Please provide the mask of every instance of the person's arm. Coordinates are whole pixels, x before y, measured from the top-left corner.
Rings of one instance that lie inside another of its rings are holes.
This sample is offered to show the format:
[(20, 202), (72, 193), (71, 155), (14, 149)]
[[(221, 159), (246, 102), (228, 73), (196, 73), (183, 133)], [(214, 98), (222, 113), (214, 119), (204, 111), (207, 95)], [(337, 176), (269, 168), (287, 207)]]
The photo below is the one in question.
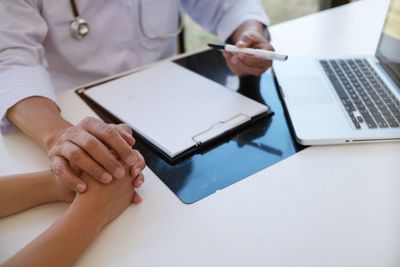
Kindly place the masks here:
[(4, 217), (41, 204), (57, 201), (72, 201), (74, 196), (74, 192), (68, 188), (55, 178), (51, 171), (43, 171), (41, 172), (29, 173), (17, 175), (5, 176), (0, 178), (0, 217)]
[(12, 0), (2, 0), (0, 5), (0, 129), (4, 132), (13, 125), (22, 130), (42, 146), (48, 152), (52, 168), (57, 174), (76, 191), (82, 192), (86, 190), (86, 185), (79, 177), (78, 173), (72, 171), (71, 165), (90, 174), (103, 182), (108, 182), (124, 175), (124, 168), (111, 153), (109, 149), (113, 150), (121, 160), (130, 165), (133, 173), (137, 159), (136, 154), (131, 148), (134, 140), (129, 129), (118, 126), (109, 125), (99, 120), (88, 118), (84, 120), (78, 125), (72, 125), (61, 116), (49, 73), (46, 69), (46, 53), (43, 43), (48, 33), (48, 25), (41, 15), (40, 1)]
[(70, 166), (74, 166), (98, 179), (105, 184), (109, 182), (114, 178), (120, 178), (124, 176), (125, 169), (113, 154), (108, 150), (111, 149), (127, 164), (134, 167), (138, 161), (137, 154), (131, 148), (135, 141), (129, 132), (129, 128), (109, 125), (95, 118), (86, 118), (75, 126), (62, 118), (56, 105), (48, 99), (41, 97), (30, 97), (19, 102), (9, 109), (7, 113), (7, 119), (31, 137), (37, 142), (48, 152), (51, 166), (55, 173), (70, 185), (76, 192), (84, 192), (86, 189), (86, 185), (72, 169)]
[(2, 267), (35, 266), (45, 267), (50, 266), (72, 266), (84, 249), (99, 232), (101, 229), (127, 208), (133, 197), (134, 193), (134, 188), (132, 184), (133, 179), (129, 174), (118, 180), (113, 180), (110, 184), (106, 185), (99, 183), (93, 178), (83, 173), (82, 178), (88, 185), (88, 190), (83, 194), (78, 193), (73, 202), (64, 214), (49, 228), (9, 260), (5, 262)]
[[(182, 1), (182, 6), (195, 21), (209, 31), (217, 35), (222, 42), (226, 42), (234, 44), (240, 47), (249, 47), (270, 50), (274, 50), (269, 42), (270, 37), (267, 28), (269, 20), (259, 0), (194, 0), (192, 1)], [(230, 68), (236, 75), (241, 76), (253, 75), (258, 76), (271, 66), (271, 61), (266, 60), (242, 54), (224, 53), (227, 63)]]

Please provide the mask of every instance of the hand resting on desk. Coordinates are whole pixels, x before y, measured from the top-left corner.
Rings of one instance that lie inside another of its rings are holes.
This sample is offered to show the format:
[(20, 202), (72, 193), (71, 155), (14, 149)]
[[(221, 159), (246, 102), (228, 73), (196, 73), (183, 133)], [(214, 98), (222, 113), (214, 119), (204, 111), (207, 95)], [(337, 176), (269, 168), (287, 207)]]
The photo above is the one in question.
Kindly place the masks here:
[(71, 205), (59, 219), (43, 233), (1, 266), (72, 266), (83, 250), (102, 228), (114, 219), (126, 209), (131, 202), (140, 202), (141, 200), (135, 192), (133, 184), (134, 178), (128, 174), (128, 168), (125, 164), (127, 174), (120, 179), (116, 179), (106, 185), (99, 182), (85, 172), (81, 177), (88, 186), (87, 190), (84, 194), (76, 193), (53, 175), (51, 171), (11, 176), (0, 178), (0, 217), (9, 215), (33, 206), (54, 201), (72, 201)]
[[(114, 178), (119, 178), (125, 176), (125, 170), (118, 159), (130, 166), (129, 172), (135, 177), (143, 170), (145, 164), (142, 155), (131, 148), (135, 142), (129, 126), (122, 124), (118, 125), (108, 124), (96, 118), (87, 117), (75, 126), (63, 118), (57, 105), (52, 101), (44, 97), (28, 97), (18, 102), (7, 111), (7, 119), (43, 147), (48, 153), (51, 167), (56, 175), (66, 183), (76, 192), (82, 192), (86, 191), (86, 184), (79, 178), (80, 170), (87, 173), (104, 183), (109, 183)], [(142, 176), (134, 183), (143, 183)]]
[[(139, 176), (136, 182), (138, 188), (143, 182), (143, 176), (140, 174), (145, 167), (145, 163), (143, 158), (139, 151), (130, 148), (135, 144), (135, 140), (132, 136), (130, 127), (124, 124), (115, 125), (113, 124), (107, 124), (97, 119), (89, 117), (81, 121), (78, 125), (69, 127), (60, 132), (48, 153), (52, 168), (57, 176), (77, 192), (84, 192), (87, 188), (85, 183), (79, 179), (78, 175), (82, 170), (94, 177), (103, 183), (110, 183), (115, 178), (119, 179), (125, 175), (125, 170), (122, 165), (123, 161), (131, 167), (127, 171), (134, 177)], [(121, 161), (117, 160), (119, 155)]]

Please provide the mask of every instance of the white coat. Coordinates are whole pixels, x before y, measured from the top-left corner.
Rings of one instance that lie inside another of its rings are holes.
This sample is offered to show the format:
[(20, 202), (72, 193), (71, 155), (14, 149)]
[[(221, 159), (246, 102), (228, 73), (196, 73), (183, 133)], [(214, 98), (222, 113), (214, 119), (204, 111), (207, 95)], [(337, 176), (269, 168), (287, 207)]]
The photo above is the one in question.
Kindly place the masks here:
[[(210, 32), (217, 34), (222, 41), (226, 40), (235, 29), (244, 21), (254, 19), (268, 25), (268, 19), (258, 0), (100, 0), (75, 0), (81, 17), (89, 23), (90, 31), (88, 35), (79, 41), (71, 37), (70, 24), (74, 17), (69, 0), (0, 0), (0, 116), (2, 133), (10, 126), (5, 117), (7, 110), (20, 100), (32, 96), (42, 96), (50, 99), (57, 103), (56, 93), (90, 81), (95, 80), (171, 56), (176, 52), (176, 38), (148, 39), (146, 35), (161, 35), (175, 32), (178, 26), (179, 5), (191, 17)], [(139, 1), (142, 6), (140, 15), (138, 7)], [(141, 31), (140, 24), (142, 24), (145, 32)]]

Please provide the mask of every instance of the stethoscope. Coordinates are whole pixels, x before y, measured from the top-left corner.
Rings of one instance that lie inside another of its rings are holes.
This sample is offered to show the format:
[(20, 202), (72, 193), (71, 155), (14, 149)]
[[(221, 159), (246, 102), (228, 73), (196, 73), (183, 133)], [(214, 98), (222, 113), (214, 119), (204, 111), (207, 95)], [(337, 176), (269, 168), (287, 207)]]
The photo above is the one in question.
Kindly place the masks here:
[[(79, 40), (83, 39), (90, 32), (90, 28), (88, 22), (79, 16), (79, 11), (76, 4), (76, 0), (70, 0), (71, 7), (74, 18), (70, 24), (70, 30), (71, 34), (74, 39)], [(146, 38), (154, 40), (155, 39), (162, 39), (175, 38), (182, 31), (184, 26), (181, 14), (179, 11), (179, 24), (178, 28), (175, 32), (162, 34), (158, 35), (152, 35), (146, 32), (142, 22), (143, 21), (142, 14), (142, 0), (138, 0), (139, 28), (141, 32)]]

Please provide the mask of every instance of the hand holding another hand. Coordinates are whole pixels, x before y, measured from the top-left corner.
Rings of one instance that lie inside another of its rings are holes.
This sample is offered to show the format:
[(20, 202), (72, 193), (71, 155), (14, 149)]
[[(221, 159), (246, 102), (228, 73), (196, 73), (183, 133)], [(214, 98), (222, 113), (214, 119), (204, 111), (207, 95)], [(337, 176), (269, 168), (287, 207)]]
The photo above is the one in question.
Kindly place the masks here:
[[(66, 184), (61, 178), (56, 176), (51, 170), (47, 171), (49, 179), (52, 185), (51, 189), (53, 197), (53, 201), (73, 202), (78, 195), (83, 193), (77, 193)], [(140, 172), (137, 176), (132, 176), (129, 171), (129, 166), (123, 163), (122, 164), (124, 165), (126, 174), (122, 178), (113, 180), (116, 181), (125, 180), (120, 183), (126, 184), (126, 187), (132, 189), (128, 192), (132, 191), (131, 202), (138, 205), (142, 200), (141, 196), (134, 190), (139, 187), (143, 184), (144, 178), (143, 174)], [(104, 184), (99, 182), (93, 177), (86, 173), (82, 173), (80, 178), (86, 185), (88, 189), (86, 190), (84, 194), (87, 192), (96, 192), (100, 194), (101, 189), (105, 195), (109, 189), (106, 189), (108, 185), (113, 185), (115, 186), (113, 181), (108, 184)], [(139, 160), (139, 165), (144, 165), (144, 160)], [(142, 159), (144, 158), (139, 154)], [(92, 186), (95, 189), (91, 189)], [(110, 201), (115, 201), (111, 199)], [(102, 185), (101, 187), (98, 185)]]
[(115, 179), (108, 184), (102, 184), (88, 174), (84, 173), (81, 177), (88, 186), (86, 193), (77, 193), (71, 207), (73, 209), (78, 209), (89, 216), (94, 222), (98, 223), (101, 228), (113, 220), (123, 211), (128, 207), (131, 202), (135, 202), (135, 195), (137, 195), (133, 183), (134, 178), (128, 174), (128, 166), (126, 166), (126, 175), (120, 179)]
[[(145, 163), (143, 158), (138, 151), (131, 148), (135, 141), (128, 126), (123, 124), (117, 125), (107, 124), (95, 118), (86, 118), (77, 125), (61, 130), (50, 147), (48, 153), (52, 169), (57, 177), (63, 181), (72, 189), (77, 192), (84, 192), (87, 188), (86, 183), (79, 177), (82, 172), (86, 173), (103, 183), (110, 183), (115, 178), (119, 179), (125, 176), (127, 171), (134, 177), (137, 177), (134, 183), (137, 188), (143, 183), (143, 176), (140, 172), (145, 168)], [(128, 168), (123, 167), (122, 161), (130, 167)]]

